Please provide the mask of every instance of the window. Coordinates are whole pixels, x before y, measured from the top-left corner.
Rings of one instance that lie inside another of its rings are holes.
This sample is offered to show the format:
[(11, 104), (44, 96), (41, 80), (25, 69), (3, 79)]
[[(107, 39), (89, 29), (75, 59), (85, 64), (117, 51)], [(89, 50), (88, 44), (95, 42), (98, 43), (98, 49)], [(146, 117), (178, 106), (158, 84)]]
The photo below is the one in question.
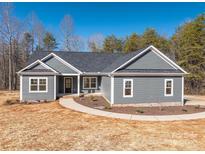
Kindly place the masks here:
[(167, 96), (173, 96), (173, 79), (165, 79), (165, 83), (164, 88), (165, 86), (164, 91), (164, 95)]
[(124, 79), (123, 82), (123, 97), (133, 97), (133, 79)]
[(30, 87), (29, 92), (47, 92), (47, 78), (45, 77), (32, 77), (30, 78), (29, 79), (29, 86), (30, 84), (29, 89)]
[(97, 77), (83, 77), (83, 89), (97, 89)]

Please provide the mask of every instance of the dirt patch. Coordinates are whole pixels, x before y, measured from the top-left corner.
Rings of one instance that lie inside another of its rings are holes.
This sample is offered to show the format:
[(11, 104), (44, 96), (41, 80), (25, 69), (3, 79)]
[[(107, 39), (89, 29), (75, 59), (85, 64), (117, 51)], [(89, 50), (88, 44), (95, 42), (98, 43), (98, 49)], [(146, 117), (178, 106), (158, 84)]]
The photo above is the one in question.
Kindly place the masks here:
[(110, 107), (104, 98), (100, 96), (94, 96), (92, 97), (75, 97), (74, 100), (79, 103), (86, 106), (106, 111), (120, 113), (130, 114), (141, 115), (172, 115), (189, 114), (193, 113), (204, 112), (205, 111), (205, 107), (198, 105), (177, 106), (170, 106), (152, 107), (142, 107), (126, 106), (116, 107), (118, 106)]
[[(135, 121), (123, 120), (90, 115), (88, 114), (77, 112), (61, 107), (56, 100), (56, 102), (26, 105), (25, 104), (3, 105), (4, 100), (8, 99), (11, 97), (9, 93), (5, 92), (0, 98), (0, 150), (64, 150), (122, 150), (205, 150), (205, 119), (185, 121), (163, 122), (157, 122)], [(15, 96), (18, 97), (18, 92), (15, 92)]]

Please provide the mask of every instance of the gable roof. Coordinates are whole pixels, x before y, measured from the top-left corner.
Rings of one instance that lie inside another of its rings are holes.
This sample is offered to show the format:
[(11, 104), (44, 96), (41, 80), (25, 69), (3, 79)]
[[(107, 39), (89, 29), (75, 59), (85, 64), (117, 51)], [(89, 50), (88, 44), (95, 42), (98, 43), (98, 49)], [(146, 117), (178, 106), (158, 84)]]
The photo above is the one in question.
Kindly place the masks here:
[[(73, 67), (81, 72), (92, 73), (99, 73), (97, 72), (106, 73), (113, 73), (126, 65), (144, 53), (151, 50), (157, 54), (158, 56), (164, 60), (174, 68), (176, 69), (175, 73), (179, 72), (188, 73), (185, 71), (172, 60), (162, 53), (157, 49), (153, 46), (149, 46), (149, 47), (133, 52), (127, 54), (123, 53), (106, 53), (86, 52), (76, 52), (58, 51), (52, 52), (55, 56), (56, 55), (64, 61), (66, 62)], [(39, 59), (43, 59), (49, 55), (50, 54), (51, 56), (51, 52), (42, 51), (38, 52), (36, 52), (31, 55), (28, 62), (29, 64)], [(134, 70), (140, 72), (145, 70)], [(146, 73), (148, 71), (154, 71), (152, 70), (146, 70)], [(164, 71), (168, 73), (168, 70)]]
[(178, 69), (184, 73), (186, 74), (188, 73), (184, 70), (178, 65), (169, 58), (164, 54), (158, 50), (158, 49), (151, 45), (151, 46), (148, 47), (142, 50), (141, 50), (135, 55), (131, 57), (129, 58), (131, 59), (129, 59), (120, 65), (118, 65), (120, 66), (116, 68), (111, 72), (113, 73), (125, 66), (133, 61), (137, 58), (145, 53), (150, 51), (150, 50), (154, 52), (156, 54), (162, 59), (165, 61), (174, 68), (177, 69)]
[(24, 71), (29, 69), (38, 64), (42, 65), (42, 66), (46, 68), (44, 69), (38, 70), (40, 69), (34, 70), (29, 70), (29, 72), (33, 72), (42, 71), (40, 72), (47, 70), (46, 72), (52, 72), (58, 74), (58, 72), (52, 68), (41, 61), (41, 60), (38, 59), (36, 60), (24, 68), (17, 72), (18, 73), (20, 73)]

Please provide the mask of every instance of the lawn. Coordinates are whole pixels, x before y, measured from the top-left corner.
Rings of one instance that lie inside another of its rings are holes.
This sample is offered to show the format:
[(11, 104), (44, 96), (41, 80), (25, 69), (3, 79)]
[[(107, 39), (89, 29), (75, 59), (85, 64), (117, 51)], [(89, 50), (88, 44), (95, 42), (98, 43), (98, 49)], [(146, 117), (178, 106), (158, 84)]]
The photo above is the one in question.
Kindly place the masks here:
[(205, 150), (205, 119), (201, 120), (168, 122), (146, 122), (122, 120), (95, 116), (90, 115), (73, 111), (62, 107), (56, 102), (40, 104), (21, 104), (5, 105), (4, 103), (7, 98), (18, 97), (18, 92), (14, 92), (10, 93), (5, 91), (0, 91), (0, 150)]

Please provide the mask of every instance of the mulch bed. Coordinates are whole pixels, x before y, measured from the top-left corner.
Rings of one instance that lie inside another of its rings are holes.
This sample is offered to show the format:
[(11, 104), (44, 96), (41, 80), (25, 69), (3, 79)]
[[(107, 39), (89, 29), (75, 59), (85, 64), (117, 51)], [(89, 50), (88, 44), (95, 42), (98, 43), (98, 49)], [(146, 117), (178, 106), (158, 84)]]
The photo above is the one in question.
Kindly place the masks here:
[(75, 97), (74, 100), (80, 104), (93, 108), (106, 111), (112, 112), (129, 114), (144, 115), (172, 115), (189, 114), (193, 113), (204, 112), (205, 111), (205, 107), (197, 105), (178, 106), (172, 106), (154, 107), (142, 107), (126, 106), (118, 107), (116, 106), (110, 107), (109, 104), (103, 97), (99, 96), (91, 96), (89, 97)]

